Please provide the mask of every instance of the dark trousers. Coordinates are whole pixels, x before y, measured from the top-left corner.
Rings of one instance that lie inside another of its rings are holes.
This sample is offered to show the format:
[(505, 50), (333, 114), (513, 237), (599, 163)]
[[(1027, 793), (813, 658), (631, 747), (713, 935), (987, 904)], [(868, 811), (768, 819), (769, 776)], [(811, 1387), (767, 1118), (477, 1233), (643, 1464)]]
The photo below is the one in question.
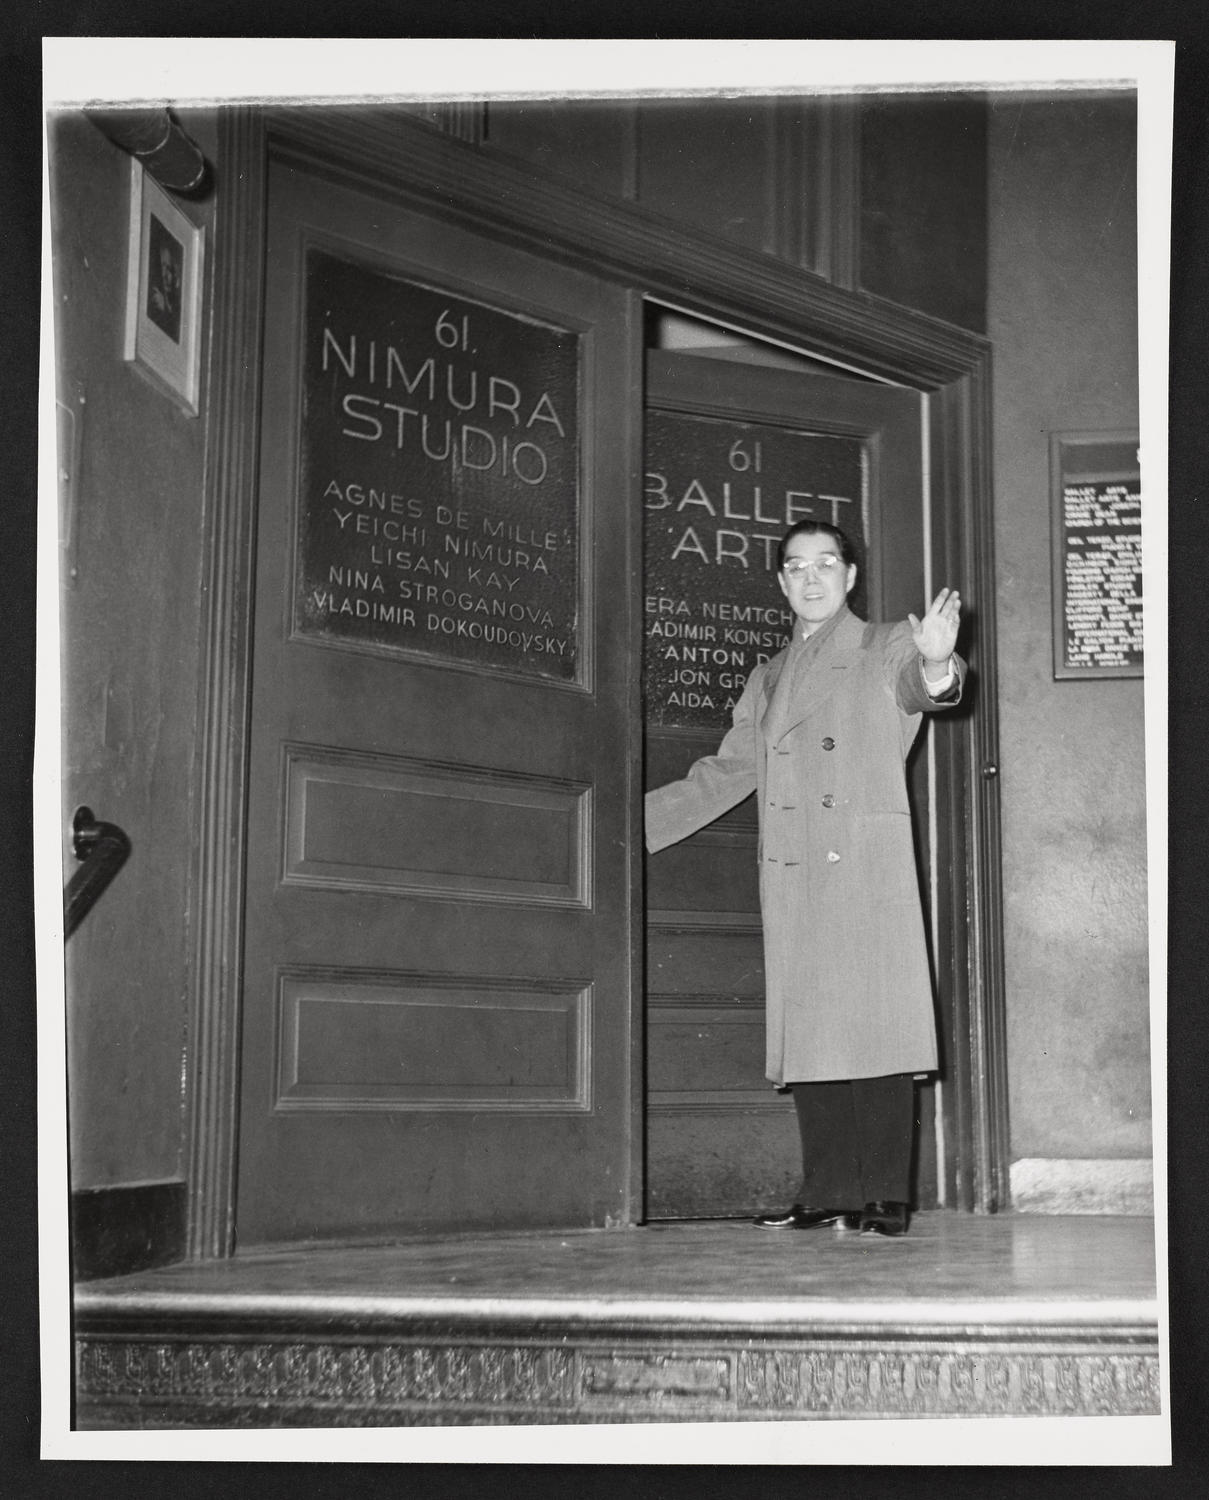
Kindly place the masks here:
[(808, 1207), (857, 1209), (873, 1201), (910, 1202), (910, 1174), (915, 1118), (915, 1088), (912, 1074), (898, 1074), (874, 1078), (791, 1084), (802, 1143), (803, 1181), (800, 1202)]

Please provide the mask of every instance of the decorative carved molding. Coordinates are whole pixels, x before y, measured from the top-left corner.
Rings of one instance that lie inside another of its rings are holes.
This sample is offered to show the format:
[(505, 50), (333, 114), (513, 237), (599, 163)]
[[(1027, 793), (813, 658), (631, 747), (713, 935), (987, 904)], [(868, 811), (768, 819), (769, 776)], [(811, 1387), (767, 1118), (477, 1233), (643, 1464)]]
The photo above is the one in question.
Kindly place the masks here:
[(993, 1416), (1123, 1416), (1153, 1414), (1160, 1410), (1159, 1360), (1153, 1338), (1140, 1346), (1125, 1335), (1107, 1342), (1074, 1336), (1054, 1347), (1038, 1331), (1006, 1344), (983, 1340), (809, 1339), (692, 1338), (691, 1342), (561, 1337), (459, 1341), (271, 1338), (159, 1339), (82, 1338), (77, 1348), (78, 1414), (80, 1427), (395, 1425), (541, 1421), (552, 1422)]
[(830, 1349), (811, 1351), (753, 1351), (740, 1354), (740, 1403), (766, 1415), (787, 1411), (800, 1415), (933, 1416), (1048, 1416), (1135, 1415), (1159, 1410), (1159, 1373), (1157, 1356), (1131, 1352), (1050, 1354), (959, 1349), (891, 1351), (864, 1349), (849, 1351)]
[(734, 1357), (731, 1353), (687, 1356), (646, 1350), (638, 1352), (581, 1353), (579, 1387), (585, 1408), (601, 1400), (612, 1408), (619, 1400), (635, 1405), (651, 1404), (663, 1410), (683, 1401), (698, 1403), (731, 1402), (734, 1391)]
[(395, 1406), (408, 1402), (435, 1403), (454, 1408), (469, 1402), (570, 1407), (573, 1399), (574, 1357), (570, 1350), (516, 1345), (393, 1345), (292, 1342), (229, 1342), (85, 1343), (79, 1350), (79, 1398), (86, 1401), (100, 1396), (158, 1402), (173, 1401), (292, 1404), (322, 1402), (352, 1407), (364, 1404)]

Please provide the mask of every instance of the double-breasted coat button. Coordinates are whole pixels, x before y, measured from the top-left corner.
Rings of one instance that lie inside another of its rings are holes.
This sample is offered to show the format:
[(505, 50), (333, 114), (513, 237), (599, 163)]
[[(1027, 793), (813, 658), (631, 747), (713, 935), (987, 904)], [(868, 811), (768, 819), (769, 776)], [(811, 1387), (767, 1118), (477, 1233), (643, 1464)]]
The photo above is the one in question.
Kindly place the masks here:
[(834, 749), (835, 745), (835, 740), (829, 736), (823, 739), (821, 743), (823, 750), (830, 751)]
[(835, 863), (839, 862), (841, 857), (839, 853), (831, 849), (826, 856), (827, 862), (831, 863)]
[(834, 794), (825, 794), (822, 799), (822, 806), (829, 809), (834, 807), (836, 800)]

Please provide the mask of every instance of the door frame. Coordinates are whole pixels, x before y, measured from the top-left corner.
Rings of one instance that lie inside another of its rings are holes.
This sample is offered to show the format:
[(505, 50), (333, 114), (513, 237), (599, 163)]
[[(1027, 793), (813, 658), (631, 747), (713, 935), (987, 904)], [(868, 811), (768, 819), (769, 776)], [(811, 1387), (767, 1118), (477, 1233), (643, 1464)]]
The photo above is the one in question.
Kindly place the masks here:
[[(202, 530), (203, 602), (192, 882), (196, 915), (191, 973), (188, 1126), (189, 1253), (194, 1259), (229, 1255), (233, 1250), (243, 929), (247, 754), (251, 713), (251, 631), (267, 181), (269, 160), (289, 162), (546, 257), (554, 256), (672, 307), (928, 393), (933, 554), (939, 576), (959, 578), (975, 605), (977, 626), (969, 656), (980, 682), (940, 810), (953, 832), (955, 864), (968, 871), (940, 925), (950, 943), (956, 987), (951, 1141), (946, 1151), (947, 1202), (986, 1213), (1007, 1206), (1008, 1146), (997, 749), (998, 735), (989, 393), (991, 346), (985, 338), (867, 294), (850, 292), (780, 260), (672, 223), (637, 205), (596, 196), (483, 146), (457, 140), (394, 110), (239, 106), (218, 109), (217, 175), (221, 196), (215, 227)], [(632, 965), (634, 1162), (640, 1160), (642, 993), (639, 968)], [(633, 797), (641, 787), (640, 716), (635, 712)], [(641, 863), (635, 858), (630, 902), (641, 913)]]
[[(784, 359), (764, 367), (752, 354), (733, 364), (719, 347), (705, 358), (688, 351), (647, 350), (646, 408), (732, 422), (779, 423), (789, 419), (804, 431), (857, 440), (865, 447), (869, 470), (871, 532), (864, 539), (862, 573), (869, 598), (854, 605), (859, 616), (892, 621), (920, 603), (929, 580), (924, 575), (934, 540), (923, 488), (927, 471), (924, 425), (926, 398), (906, 386), (860, 379), (840, 379), (817, 368), (794, 371)], [(932, 717), (910, 762), (909, 781), (921, 887), (930, 893), (925, 905), (927, 945), (935, 976), (940, 1058), (939, 1075), (917, 1089), (917, 1159), (914, 1185), (921, 1209), (954, 1202), (952, 1160), (946, 1163), (943, 1148), (958, 1139), (954, 1114), (962, 1091), (948, 1087), (958, 1077), (954, 1064), (954, 958), (946, 895), (954, 866), (948, 782), (968, 701), (955, 713)], [(919, 576), (888, 606), (885, 587), (889, 556), (905, 545), (912, 550)], [(699, 931), (700, 914), (651, 910), (648, 885), (646, 935)], [(898, 465), (907, 461), (913, 468), (910, 506), (895, 506), (897, 538), (885, 528), (885, 502), (905, 481)], [(719, 918), (728, 934), (749, 928), (759, 941), (759, 912), (730, 912)], [(720, 731), (687, 730), (698, 755), (712, 752)], [(797, 1158), (796, 1126), (790, 1151), (769, 1142), (765, 1150), (789, 1163)], [(725, 1096), (733, 1107), (750, 1109), (754, 1100), (737, 1093)], [(925, 777), (930, 786), (922, 816), (917, 801)], [(648, 764), (653, 734), (657, 741), (665, 732), (647, 725)], [(685, 730), (670, 732), (688, 755)], [(652, 997), (648, 988), (648, 1039), (652, 1041)], [(763, 1109), (771, 1109), (776, 1100), (765, 1084)], [(648, 1179), (654, 1131), (648, 1118)], [(933, 1144), (936, 1148), (934, 1170), (923, 1166)], [(781, 388), (781, 382), (802, 382), (796, 391)], [(797, 1191), (792, 1181), (771, 1193)], [(681, 774), (664, 762), (660, 775)], [(932, 589), (949, 578), (942, 573), (932, 581)], [(904, 524), (913, 534), (909, 540), (900, 534)], [(943, 1110), (942, 1130), (936, 1120), (937, 1108)], [(934, 815), (943, 799), (945, 817)], [(889, 460), (887, 439), (898, 460)], [(755, 1213), (754, 1198), (745, 1211)]]

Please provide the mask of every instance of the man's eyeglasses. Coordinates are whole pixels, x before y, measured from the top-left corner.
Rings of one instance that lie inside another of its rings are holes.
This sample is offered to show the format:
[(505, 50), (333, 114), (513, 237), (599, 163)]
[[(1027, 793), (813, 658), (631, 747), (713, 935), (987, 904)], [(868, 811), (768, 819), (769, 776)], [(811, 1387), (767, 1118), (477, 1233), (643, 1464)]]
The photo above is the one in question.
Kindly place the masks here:
[(791, 578), (803, 577), (809, 570), (813, 570), (817, 576), (825, 576), (831, 574), (841, 564), (841, 557), (831, 553), (825, 553), (814, 559), (807, 559), (796, 557), (787, 559), (783, 565), (783, 571)]

